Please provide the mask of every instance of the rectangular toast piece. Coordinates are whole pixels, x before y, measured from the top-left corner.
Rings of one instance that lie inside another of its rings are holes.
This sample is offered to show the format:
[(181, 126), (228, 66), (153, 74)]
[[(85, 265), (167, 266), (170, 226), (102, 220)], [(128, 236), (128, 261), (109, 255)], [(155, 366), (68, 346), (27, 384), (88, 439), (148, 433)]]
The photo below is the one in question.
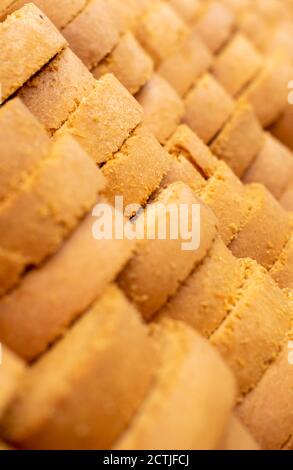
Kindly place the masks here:
[(4, 346), (0, 343), (0, 353), (1, 351), (0, 360), (1, 358), (0, 365), (0, 417), (11, 400), (13, 399), (16, 392), (24, 375), (25, 367), (22, 361), (9, 350)]
[(0, 70), (0, 82), (2, 86), (2, 102), (10, 96), (16, 91), (30, 78), (37, 72), (59, 52), (66, 46), (66, 40), (44, 14), (34, 4), (27, 4), (21, 9), (17, 11), (10, 16), (2, 23), (0, 23), (0, 49), (1, 53)]
[(24, 105), (16, 98), (6, 103), (0, 109), (0, 159), (1, 163), (0, 182), (0, 201), (19, 188), (20, 184), (47, 155), (49, 148), (50, 141), (43, 127)]
[(97, 81), (92, 91), (81, 102), (77, 109), (70, 115), (68, 120), (59, 130), (56, 134), (64, 134), (68, 133), (77, 139), (80, 144), (94, 160), (96, 163), (101, 164), (112, 158), (113, 153), (118, 151), (131, 133), (143, 119), (143, 112), (141, 107), (137, 102), (112, 74), (107, 74)]
[(182, 323), (170, 319), (162, 321), (151, 327), (152, 336), (158, 349), (159, 359), (159, 365), (151, 388), (136, 415), (128, 428), (115, 445), (115, 450), (145, 450), (149, 449), (184, 450), (211, 450), (215, 449), (226, 427), (229, 417), (229, 413), (234, 405), (236, 390), (234, 379), (231, 373), (215, 350), (208, 343), (190, 328)]
[[(131, 257), (135, 247), (135, 242), (124, 239), (98, 240), (94, 238), (93, 233), (95, 219), (89, 214), (55, 255), (39, 268), (31, 270), (17, 287), (0, 300), (0, 339), (9, 345), (11, 349), (27, 360), (32, 360), (45, 351), (48, 346), (65, 331), (67, 327), (87, 309), (102, 294), (108, 283), (113, 281)], [(114, 209), (109, 205), (110, 214), (105, 219), (113, 223), (114, 218)], [(106, 203), (100, 200), (96, 202)]]
[(118, 288), (112, 285), (104, 291), (102, 296), (76, 324), (69, 330), (61, 341), (56, 344), (38, 361), (30, 369), (16, 398), (2, 420), (0, 426), (3, 435), (23, 449), (32, 449), (93, 450), (110, 448), (121, 433), (126, 427), (142, 401), (151, 383), (156, 362), (155, 349), (146, 327), (141, 320), (138, 313)]

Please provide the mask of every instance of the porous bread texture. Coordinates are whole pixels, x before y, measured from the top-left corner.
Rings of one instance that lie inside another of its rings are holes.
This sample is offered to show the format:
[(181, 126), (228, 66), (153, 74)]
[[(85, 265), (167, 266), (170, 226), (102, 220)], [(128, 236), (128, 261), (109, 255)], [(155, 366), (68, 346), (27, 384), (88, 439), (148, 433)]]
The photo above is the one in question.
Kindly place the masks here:
[[(27, 360), (31, 360), (37, 357), (46, 350), (49, 345), (61, 336), (66, 329), (103, 293), (109, 283), (113, 281), (132, 255), (135, 245), (133, 241), (113, 239), (97, 241), (92, 234), (94, 218), (89, 214), (58, 252), (47, 261), (43, 266), (28, 273), (17, 287), (0, 300), (0, 339), (6, 343), (20, 356)], [(110, 208), (110, 214), (107, 218), (113, 223), (114, 219), (114, 210)]]
[[(0, 69), (1, 97), (1, 101), (5, 100), (21, 87), (29, 78), (37, 72), (51, 59), (66, 46), (66, 40), (55, 27), (36, 6), (32, 4), (28, 4), (8, 17), (5, 22), (0, 23), (0, 38), (1, 60)], [(23, 47), (18, 47), (20, 43)]]

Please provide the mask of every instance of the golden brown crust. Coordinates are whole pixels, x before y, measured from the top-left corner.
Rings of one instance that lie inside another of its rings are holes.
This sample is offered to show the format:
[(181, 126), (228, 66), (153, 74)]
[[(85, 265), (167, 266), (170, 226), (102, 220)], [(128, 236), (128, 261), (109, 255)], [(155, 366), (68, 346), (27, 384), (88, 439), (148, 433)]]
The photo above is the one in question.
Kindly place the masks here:
[(22, 448), (47, 449), (108, 449), (127, 425), (148, 390), (153, 373), (155, 358), (151, 340), (136, 311), (116, 287), (110, 286), (103, 295), (73, 328), (69, 330), (65, 337), (30, 369), (16, 399), (1, 422), (1, 432)]
[(16, 0), (2, 0), (0, 6), (0, 12), (1, 18), (2, 20), (2, 15), (4, 15), (4, 14), (15, 1)]
[(265, 20), (266, 19), (259, 14), (256, 9), (252, 8), (247, 8), (238, 15), (237, 20), (237, 26), (249, 39), (260, 51), (264, 51), (270, 42), (272, 35), (274, 31), (274, 26)]
[(76, 138), (80, 144), (97, 163), (101, 163), (105, 162), (111, 158), (113, 153), (118, 151), (124, 142), (135, 128), (142, 120), (142, 110), (140, 106), (136, 101), (119, 82), (113, 75), (107, 74), (98, 80), (95, 85), (93, 91), (82, 100), (78, 108), (70, 115), (68, 121), (59, 129), (58, 134), (69, 134)]
[[(5, 297), (1, 299), (0, 308), (1, 339), (20, 355), (29, 360), (39, 355), (54, 339), (62, 334), (68, 325), (93, 303), (106, 287), (109, 282), (113, 281), (131, 256), (134, 248), (134, 243), (126, 240), (95, 240), (92, 231), (95, 220), (90, 213), (60, 250), (40, 268), (31, 271), (23, 278), (21, 284)], [(113, 219), (113, 209), (109, 206), (110, 215), (109, 216), (111, 223)]]
[(2, 86), (2, 94), (1, 99), (5, 100), (21, 87), (29, 78), (37, 72), (52, 58), (65, 47), (66, 41), (51, 22), (44, 15), (37, 7), (32, 4), (28, 4), (21, 9), (10, 16), (2, 23), (0, 23), (0, 45), (1, 53), (0, 76), (0, 82)]

